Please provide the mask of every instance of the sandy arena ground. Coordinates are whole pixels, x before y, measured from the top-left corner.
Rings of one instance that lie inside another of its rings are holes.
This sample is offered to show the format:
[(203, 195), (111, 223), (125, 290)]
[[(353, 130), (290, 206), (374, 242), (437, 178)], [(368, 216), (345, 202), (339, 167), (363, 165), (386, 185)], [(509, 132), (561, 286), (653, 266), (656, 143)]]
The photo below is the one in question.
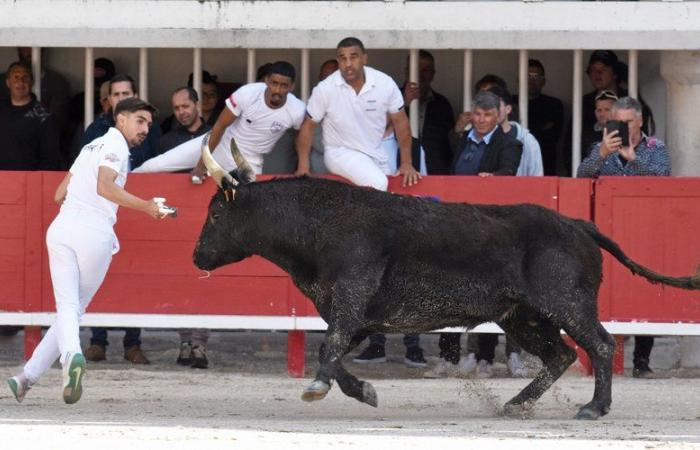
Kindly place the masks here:
[[(487, 380), (463, 379), (422, 380), (422, 370), (403, 367), (403, 349), (399, 335), (389, 338), (389, 363), (365, 367), (346, 360), (346, 366), (355, 374), (372, 382), (379, 395), (379, 407), (375, 409), (345, 397), (335, 385), (326, 399), (310, 405), (299, 400), (316, 367), (315, 352), (322, 336), (316, 332), (307, 336), (307, 379), (293, 379), (286, 376), (286, 335), (282, 333), (236, 332), (214, 332), (209, 344), (210, 370), (197, 370), (174, 365), (178, 338), (175, 331), (144, 331), (143, 346), (154, 364), (137, 368), (121, 359), (121, 331), (112, 332), (107, 362), (89, 363), (84, 396), (77, 405), (65, 405), (60, 398), (60, 369), (52, 368), (21, 404), (17, 404), (3, 381), (0, 387), (0, 449), (43, 449), (73, 448), (92, 449), (284, 449), (349, 448), (454, 449), (474, 448), (503, 449), (700, 449), (700, 371), (666, 367), (675, 347), (672, 338), (661, 339), (655, 348), (657, 380), (637, 380), (627, 375), (614, 377), (612, 413), (593, 423), (572, 420), (579, 406), (591, 400), (594, 380), (571, 370), (546, 393), (527, 418), (501, 417), (502, 405), (529, 381), (507, 378), (504, 363), (496, 361), (496, 378)], [(22, 354), (22, 335), (0, 339), (0, 374), (4, 380), (18, 370)], [(437, 335), (423, 336), (422, 344), (427, 355), (437, 355)], [(536, 359), (527, 359), (529, 367), (537, 367)], [(88, 342), (88, 332), (82, 332), (83, 342)], [(438, 359), (429, 356), (431, 365)]]

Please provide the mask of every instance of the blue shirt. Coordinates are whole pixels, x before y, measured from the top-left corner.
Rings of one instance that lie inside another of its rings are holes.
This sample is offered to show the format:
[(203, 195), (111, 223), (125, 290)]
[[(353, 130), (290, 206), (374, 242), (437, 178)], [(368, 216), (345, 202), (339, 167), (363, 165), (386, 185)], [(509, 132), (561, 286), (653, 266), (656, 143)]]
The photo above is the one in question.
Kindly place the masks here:
[(582, 177), (596, 178), (600, 176), (669, 176), (671, 171), (670, 156), (663, 142), (655, 137), (649, 137), (642, 133), (642, 139), (635, 149), (636, 157), (634, 161), (625, 161), (616, 151), (604, 158), (600, 157), (600, 149), (602, 142), (595, 144), (592, 148), (589, 156), (584, 159), (578, 169), (577, 176)]
[(481, 160), (486, 149), (494, 133), (498, 127), (495, 127), (479, 141), (476, 137), (475, 131), (473, 127), (465, 137), (461, 152), (455, 167), (455, 175), (477, 175)]

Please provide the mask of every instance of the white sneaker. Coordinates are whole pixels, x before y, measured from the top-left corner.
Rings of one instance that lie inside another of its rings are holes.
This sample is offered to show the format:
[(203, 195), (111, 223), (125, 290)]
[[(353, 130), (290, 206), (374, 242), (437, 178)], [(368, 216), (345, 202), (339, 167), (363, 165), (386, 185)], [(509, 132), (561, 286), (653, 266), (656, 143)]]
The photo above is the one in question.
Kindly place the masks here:
[(446, 378), (454, 375), (458, 371), (457, 365), (443, 359), (440, 359), (438, 363), (430, 370), (425, 372), (423, 375), (424, 378), (429, 378), (433, 379)]
[(478, 378), (491, 378), (493, 374), (493, 366), (485, 360), (480, 360), (477, 364), (477, 374), (476, 374)]
[(86, 363), (83, 354), (79, 353), (69, 354), (67, 355), (63, 370), (63, 398), (65, 403), (70, 404), (74, 404), (81, 398), (82, 392), (82, 380), (85, 373)]
[(507, 363), (508, 368), (512, 376), (518, 378), (524, 378), (528, 376), (528, 370), (523, 363), (518, 353), (512, 352), (509, 356)]
[(21, 403), (23, 400), (27, 392), (30, 390), (31, 386), (28, 380), (23, 376), (20, 375), (9, 378), (7, 382), (17, 402)]
[(462, 357), (459, 362), (457, 370), (458, 372), (458, 376), (463, 377), (468, 377), (472, 375), (475, 371), (477, 367), (477, 363), (476, 358), (474, 353), (469, 353), (466, 357)]

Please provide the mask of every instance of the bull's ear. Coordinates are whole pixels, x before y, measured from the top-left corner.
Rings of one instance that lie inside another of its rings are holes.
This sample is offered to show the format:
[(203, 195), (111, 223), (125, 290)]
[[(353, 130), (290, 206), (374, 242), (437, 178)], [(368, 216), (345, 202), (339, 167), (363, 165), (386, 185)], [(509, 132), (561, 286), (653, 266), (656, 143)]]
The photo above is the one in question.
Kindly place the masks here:
[(227, 201), (232, 201), (235, 197), (235, 185), (225, 178), (223, 178), (221, 188)]

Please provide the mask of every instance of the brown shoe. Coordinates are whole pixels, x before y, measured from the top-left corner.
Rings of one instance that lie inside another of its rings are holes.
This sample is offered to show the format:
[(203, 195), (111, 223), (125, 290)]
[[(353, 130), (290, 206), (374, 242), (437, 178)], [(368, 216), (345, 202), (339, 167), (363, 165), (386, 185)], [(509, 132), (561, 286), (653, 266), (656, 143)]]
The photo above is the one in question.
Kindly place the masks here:
[(94, 362), (102, 361), (106, 360), (106, 350), (104, 346), (97, 344), (93, 344), (88, 347), (84, 353), (84, 357), (88, 360)]
[(150, 364), (150, 361), (146, 357), (142, 350), (141, 350), (140, 346), (136, 345), (125, 349), (124, 354), (124, 359), (129, 361), (134, 364)]

